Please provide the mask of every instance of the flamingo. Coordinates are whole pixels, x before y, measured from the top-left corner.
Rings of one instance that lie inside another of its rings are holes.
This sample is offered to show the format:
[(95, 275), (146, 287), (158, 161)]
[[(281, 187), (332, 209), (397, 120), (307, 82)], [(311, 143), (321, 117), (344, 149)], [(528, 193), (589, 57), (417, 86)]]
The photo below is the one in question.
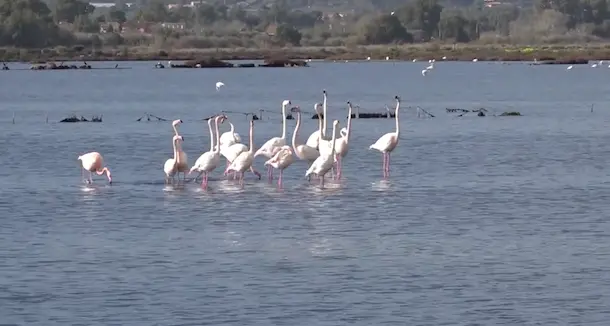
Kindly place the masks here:
[(174, 157), (167, 160), (164, 165), (164, 171), (166, 176), (165, 179), (166, 183), (170, 183), (170, 176), (173, 184), (175, 174), (178, 173), (178, 165), (182, 162), (178, 150), (179, 145), (178, 142), (180, 141), (184, 141), (183, 137), (179, 135), (175, 135), (172, 140), (173, 146)]
[(230, 131), (222, 133), (220, 137), (220, 146), (224, 147), (226, 146), (230, 146), (236, 143), (241, 143), (241, 138), (239, 134), (234, 132), (234, 126), (230, 121), (229, 123), (230, 127)]
[(334, 163), (334, 154), (336, 135), (336, 129), (339, 124), (339, 120), (333, 120), (333, 132), (331, 142), (331, 150), (330, 154), (326, 155), (322, 154), (315, 160), (306, 172), (305, 176), (307, 177), (314, 174), (320, 177), (321, 183), (321, 187), (324, 188), (324, 177), (327, 172), (331, 170)]
[(308, 146), (317, 150), (319, 146), (319, 141), (323, 126), (322, 123), (323, 123), (322, 118), (320, 114), (320, 110), (322, 109), (322, 105), (321, 103), (318, 103), (314, 104), (314, 111), (317, 113), (318, 117), (318, 130), (315, 131), (310, 135), (305, 144)]
[(327, 125), (327, 93), (324, 89), (323, 92), (323, 98), (324, 96), (323, 105), (323, 126), (321, 131), (321, 135), (318, 148), (320, 155), (330, 155), (331, 144), (329, 139), (326, 133)]
[[(107, 167), (104, 167), (103, 157), (100, 153), (96, 152), (91, 152), (78, 156), (77, 160), (80, 160), (83, 168), (82, 173), (83, 180), (91, 185), (93, 183), (92, 176), (93, 171), (98, 175), (103, 175), (105, 172), (108, 179), (109, 184), (112, 184), (112, 179), (110, 171)], [(84, 175), (84, 170), (89, 171), (89, 177), (87, 181)]]
[(292, 150), (290, 146), (282, 146), (278, 152), (272, 158), (265, 162), (265, 165), (269, 165), (274, 168), (279, 170), (278, 187), (282, 188), (283, 171), (289, 166), (293, 163), (294, 159)]
[(216, 91), (219, 91), (222, 86), (224, 86), (226, 85), (222, 82), (218, 81), (215, 86), (216, 86)]
[(301, 124), (301, 111), (299, 107), (295, 107), (291, 109), (291, 112), (296, 112), (297, 116), (296, 124), (292, 139), (292, 146), (294, 150), (295, 155), (301, 160), (306, 160), (310, 164), (318, 158), (320, 154), (317, 149), (313, 147), (306, 144), (297, 145), (297, 139)]
[[(204, 174), (204, 178), (201, 185), (203, 188), (207, 188), (208, 180), (208, 174), (214, 170), (217, 167), (220, 160), (220, 146), (214, 146), (214, 133), (212, 129), (211, 122), (212, 119), (208, 119), (208, 123), (210, 134), (211, 140), (210, 150), (202, 154), (196, 161), (193, 167), (190, 169), (189, 174), (195, 171), (197, 171)], [(216, 142), (219, 142), (219, 126), (219, 121), (225, 120), (225, 116), (218, 116), (214, 119), (215, 123), (216, 137)]]
[(397, 96), (395, 96), (396, 103), (395, 115), (396, 131), (394, 132), (387, 133), (379, 138), (374, 144), (369, 147), (369, 149), (374, 149), (380, 151), (383, 155), (383, 169), (384, 177), (389, 177), (390, 158), (390, 154), (396, 147), (398, 143), (399, 139), (399, 134), (400, 130), (399, 125), (399, 118), (400, 98)]
[[(186, 174), (189, 170), (188, 163), (188, 158), (186, 153), (182, 150), (182, 145), (181, 147), (180, 142), (177, 147), (180, 158), (177, 169), (178, 176), (179, 178), (179, 173), (183, 173), (184, 177), (184, 179), (186, 178)], [(180, 119), (172, 121), (172, 125), (175, 135), (179, 135), (177, 128), (177, 126), (184, 122)]]
[(231, 164), (227, 167), (225, 171), (225, 175), (232, 171), (240, 173), (240, 183), (243, 187), (244, 177), (244, 172), (249, 169), (254, 173), (260, 176), (254, 169), (252, 165), (254, 158), (255, 154), (254, 149), (253, 132), (254, 126), (254, 121), (250, 119), (250, 127), (249, 134), (250, 138), (249, 143), (250, 147), (248, 151), (243, 152), (233, 160)]
[[(282, 103), (282, 133), (281, 137), (275, 137), (268, 140), (261, 148), (257, 150), (253, 157), (256, 157), (262, 155), (268, 158), (272, 158), (282, 146), (286, 145), (286, 107), (291, 104), (291, 100), (284, 100)], [(268, 165), (268, 173), (269, 181), (273, 180), (272, 170), (273, 172), (272, 166)]]
[(342, 162), (343, 158), (347, 155), (349, 147), (349, 141), (351, 132), (352, 114), (352, 105), (349, 101), (347, 102), (348, 108), (348, 114), (347, 127), (340, 130), (341, 137), (335, 141), (335, 149), (336, 155), (335, 153), (337, 168), (337, 179), (340, 179), (342, 172)]

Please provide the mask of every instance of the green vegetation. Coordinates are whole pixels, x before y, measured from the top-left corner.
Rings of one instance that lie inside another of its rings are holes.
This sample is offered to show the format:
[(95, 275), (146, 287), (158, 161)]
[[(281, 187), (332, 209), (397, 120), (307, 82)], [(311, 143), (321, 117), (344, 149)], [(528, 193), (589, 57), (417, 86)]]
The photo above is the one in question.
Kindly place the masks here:
[[(75, 0), (1, 0), (0, 8), (0, 60), (38, 60), (64, 58), (111, 59), (185, 59), (202, 54), (230, 58), (257, 58), (277, 54), (305, 58), (362, 59), (369, 56), (373, 58), (408, 58), (434, 56), (443, 51), (450, 59), (488, 58), (516, 60), (538, 58), (607, 57), (610, 52), (602, 43), (610, 36), (610, 12), (606, 0), (536, 0), (532, 3), (508, 3), (456, 0), (452, 3), (442, 3), (436, 0), (411, 0), (405, 4), (397, 1), (351, 2), (342, 5), (356, 10), (341, 10), (337, 6), (324, 8), (313, 0), (279, 0), (271, 4), (220, 0), (163, 2), (159, 0), (134, 0), (134, 4), (117, 1), (113, 7), (95, 7), (89, 3)], [(510, 46), (514, 44), (537, 44), (541, 46)], [(584, 44), (576, 47), (564, 44)]]

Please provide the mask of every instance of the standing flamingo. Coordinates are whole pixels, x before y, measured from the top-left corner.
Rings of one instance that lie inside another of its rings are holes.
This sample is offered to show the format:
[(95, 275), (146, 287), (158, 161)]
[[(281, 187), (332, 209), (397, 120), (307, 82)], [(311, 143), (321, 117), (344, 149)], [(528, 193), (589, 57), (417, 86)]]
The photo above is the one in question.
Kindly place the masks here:
[(319, 146), (318, 149), (321, 155), (329, 155), (331, 151), (331, 142), (326, 133), (327, 127), (327, 92), (323, 89), (323, 105), (322, 103), (323, 109), (323, 125), (319, 142)]
[(164, 171), (166, 176), (165, 179), (166, 184), (170, 182), (170, 177), (173, 184), (175, 174), (178, 173), (178, 166), (181, 162), (180, 156), (178, 150), (179, 145), (178, 142), (180, 141), (184, 141), (183, 137), (179, 135), (175, 135), (172, 140), (173, 146), (174, 157), (167, 160), (164, 165)]
[(291, 112), (296, 112), (297, 116), (296, 126), (292, 138), (292, 145), (295, 155), (301, 160), (306, 160), (310, 164), (317, 159), (320, 155), (317, 149), (306, 144), (297, 145), (297, 141), (298, 135), (300, 129), (301, 123), (301, 111), (299, 107), (295, 107), (291, 109)]
[(387, 133), (379, 138), (374, 144), (368, 148), (377, 150), (381, 152), (383, 156), (383, 173), (384, 177), (389, 177), (390, 165), (390, 154), (396, 147), (398, 143), (399, 139), (399, 134), (400, 130), (399, 125), (399, 116), (400, 100), (399, 96), (395, 96), (396, 103), (395, 114), (396, 131), (394, 132)]
[[(93, 171), (98, 175), (103, 175), (105, 172), (108, 179), (109, 184), (112, 184), (112, 180), (110, 170), (104, 166), (103, 158), (101, 154), (97, 152), (89, 152), (78, 157), (77, 160), (80, 160), (82, 165), (82, 177), (85, 182), (91, 184), (93, 183), (92, 176)], [(85, 170), (89, 171), (89, 178), (85, 180), (84, 172)]]
[(321, 183), (321, 187), (324, 188), (324, 177), (327, 172), (331, 170), (335, 160), (334, 155), (335, 144), (336, 136), (336, 129), (339, 124), (339, 120), (334, 120), (333, 125), (333, 132), (331, 142), (331, 151), (329, 154), (325, 155), (321, 153), (319, 157), (315, 160), (306, 172), (305, 176), (308, 177), (309, 175), (314, 174), (320, 177)]
[(220, 146), (230, 146), (236, 143), (241, 143), (241, 138), (239, 134), (234, 132), (234, 126), (230, 121), (229, 123), (230, 127), (230, 131), (222, 133), (220, 137)]
[[(182, 147), (179, 143), (177, 148), (180, 158), (180, 162), (177, 168), (178, 178), (180, 177), (178, 173), (183, 173), (184, 180), (186, 178), (186, 174), (189, 170), (188, 163), (188, 159), (187, 154), (183, 151)], [(172, 125), (175, 135), (179, 135), (177, 128), (177, 126), (184, 122), (180, 119), (179, 119), (172, 121)]]
[(265, 162), (265, 165), (270, 165), (274, 168), (279, 170), (278, 187), (282, 188), (283, 182), (283, 172), (286, 168), (292, 164), (294, 160), (292, 150), (290, 146), (282, 146), (280, 149), (272, 158)]
[(322, 132), (323, 125), (322, 117), (320, 113), (322, 109), (322, 104), (320, 103), (315, 103), (314, 106), (314, 110), (316, 113), (318, 117), (318, 130), (314, 131), (308, 138), (305, 144), (308, 146), (317, 150), (319, 146), (320, 137)]
[[(286, 107), (291, 104), (291, 100), (284, 100), (282, 103), (282, 133), (281, 137), (275, 137), (268, 140), (261, 148), (257, 150), (253, 157), (256, 157), (262, 155), (268, 158), (272, 158), (282, 146), (286, 145)], [(273, 178), (273, 169), (270, 164), (268, 167), (268, 173), (269, 181), (271, 182)]]
[(212, 119), (208, 119), (208, 123), (210, 134), (211, 143), (209, 151), (202, 154), (196, 161), (193, 167), (190, 169), (189, 174), (195, 171), (205, 174), (201, 185), (203, 188), (207, 188), (208, 180), (208, 174), (212, 171), (217, 167), (220, 160), (220, 146), (214, 146), (214, 139), (215, 137), (218, 144), (220, 142), (219, 131), (219, 121), (224, 121), (225, 117), (223, 116), (218, 116), (214, 119), (215, 123), (216, 138), (212, 129), (211, 122)]
[(341, 137), (335, 141), (336, 162), (337, 166), (337, 176), (336, 174), (337, 179), (340, 179), (342, 174), (342, 162), (343, 158), (347, 155), (350, 136), (351, 132), (352, 114), (352, 105), (349, 101), (347, 102), (348, 108), (348, 114), (347, 127), (340, 130)]
[(240, 173), (240, 183), (243, 187), (244, 178), (244, 174), (246, 170), (250, 169), (253, 173), (257, 174), (253, 168), (252, 164), (254, 159), (254, 144), (253, 137), (254, 121), (250, 119), (250, 127), (249, 134), (250, 138), (249, 143), (250, 147), (248, 151), (240, 153), (225, 170), (225, 175), (232, 171)]

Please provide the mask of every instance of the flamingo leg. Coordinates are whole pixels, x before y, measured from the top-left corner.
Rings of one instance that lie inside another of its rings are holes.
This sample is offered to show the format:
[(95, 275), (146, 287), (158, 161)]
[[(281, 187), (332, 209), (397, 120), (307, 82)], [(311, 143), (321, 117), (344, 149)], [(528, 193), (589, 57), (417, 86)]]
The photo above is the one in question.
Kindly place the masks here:
[(241, 172), (240, 175), (240, 184), (243, 188), (244, 184), (244, 172)]
[(250, 168), (250, 171), (257, 176), (259, 180), (262, 178), (261, 172), (260, 174), (257, 170), (256, 171), (252, 165)]
[(387, 158), (386, 153), (382, 153), (383, 159), (382, 167), (383, 175), (384, 179), (387, 175), (386, 174), (386, 170)]
[(321, 189), (325, 188), (324, 187), (325, 182), (324, 175), (320, 176), (320, 181)]
[(387, 163), (386, 167), (387, 171), (387, 175), (389, 178), (390, 174), (390, 155), (391, 155), (388, 151), (387, 156)]
[(338, 181), (341, 177), (342, 173), (342, 159), (341, 155), (337, 155), (337, 179)]
[(204, 176), (202, 180), (201, 187), (203, 188), (207, 188), (207, 172), (203, 172), (204, 174)]
[(92, 173), (93, 172), (89, 171), (89, 181), (88, 179), (89, 184), (92, 184), (93, 182), (92, 177)]
[(278, 185), (281, 189), (282, 185), (283, 171), (281, 168), (279, 171)]

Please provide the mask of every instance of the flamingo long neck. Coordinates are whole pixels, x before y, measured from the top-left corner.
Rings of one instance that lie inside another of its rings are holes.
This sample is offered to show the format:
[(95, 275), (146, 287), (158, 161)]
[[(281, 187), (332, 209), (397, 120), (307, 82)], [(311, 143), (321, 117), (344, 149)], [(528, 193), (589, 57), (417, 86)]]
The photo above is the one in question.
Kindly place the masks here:
[[(177, 129), (177, 125), (172, 125), (172, 127), (176, 136), (180, 135), (179, 134)], [(178, 142), (177, 149), (179, 153), (181, 150), (181, 146)]]
[(352, 108), (351, 103), (348, 107), (348, 114), (347, 127), (346, 138), (346, 142), (349, 143), (351, 131), (352, 115)]
[(299, 112), (297, 112), (297, 120), (294, 132), (293, 131), (292, 141), (292, 145), (295, 151), (297, 150), (297, 141), (298, 133), (300, 128), (301, 122), (301, 113)]
[(324, 137), (326, 137), (327, 121), (327, 97), (326, 93), (324, 93), (323, 104), (323, 123), (322, 134), (320, 134)]
[(229, 121), (230, 127), (230, 131), (233, 136), (234, 133), (234, 125), (230, 122)]
[(110, 173), (109, 169), (106, 167), (104, 167), (104, 168), (100, 170), (95, 170), (96, 174), (101, 175), (103, 175), (105, 172), (106, 174)]
[(212, 127), (212, 118), (208, 119), (208, 124), (210, 135), (210, 151), (213, 151), (214, 149), (214, 140), (215, 138)]
[(331, 145), (331, 156), (335, 154), (335, 149), (336, 131), (336, 126), (337, 125), (333, 124), (332, 134)]
[(282, 134), (281, 138), (284, 139), (286, 138), (286, 130), (287, 126), (286, 117), (286, 105), (283, 104), (282, 107)]
[(253, 132), (253, 125), (252, 121), (250, 125), (249, 136), (250, 138), (249, 143), (250, 149), (248, 150), (252, 153), (254, 153), (254, 149)]
[(323, 120), (321, 113), (318, 111), (316, 111), (316, 113), (318, 117), (318, 122), (319, 128), (318, 130), (320, 134), (321, 135), (323, 127), (323, 123), (322, 118)]
[(180, 163), (179, 160), (179, 156), (177, 142), (178, 144), (178, 139), (174, 139), (176, 140), (173, 140), (173, 146), (174, 156), (174, 160), (176, 164)]
[[(220, 140), (219, 125), (219, 121), (217, 118), (215, 121), (216, 143), (216, 146), (215, 153), (218, 154), (220, 153)], [(215, 149), (214, 148), (214, 146), (212, 146), (211, 150)]]
[(395, 116), (396, 130), (396, 137), (400, 136), (399, 135), (400, 130), (399, 125), (399, 115), (400, 101), (397, 101), (395, 112)]

